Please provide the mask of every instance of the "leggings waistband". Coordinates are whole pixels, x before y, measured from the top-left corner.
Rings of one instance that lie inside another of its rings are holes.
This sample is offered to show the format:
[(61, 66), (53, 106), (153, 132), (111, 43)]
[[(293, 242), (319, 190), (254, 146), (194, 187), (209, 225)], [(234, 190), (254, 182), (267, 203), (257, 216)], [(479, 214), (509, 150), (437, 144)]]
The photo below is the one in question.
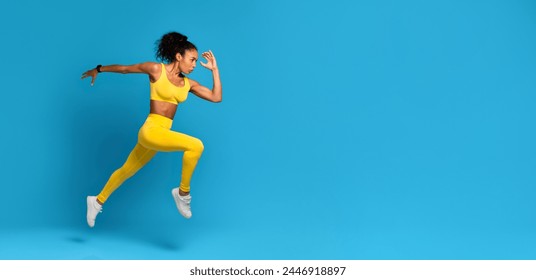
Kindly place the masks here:
[(171, 128), (173, 120), (164, 116), (158, 114), (150, 113), (147, 118), (147, 121), (151, 121), (152, 122), (168, 128)]

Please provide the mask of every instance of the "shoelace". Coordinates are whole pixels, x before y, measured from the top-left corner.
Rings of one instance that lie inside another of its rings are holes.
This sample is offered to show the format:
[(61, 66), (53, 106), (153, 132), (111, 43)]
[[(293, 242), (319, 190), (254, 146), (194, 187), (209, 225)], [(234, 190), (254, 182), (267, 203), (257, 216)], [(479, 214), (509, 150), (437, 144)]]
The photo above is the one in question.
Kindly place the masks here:
[(94, 207), (99, 210), (99, 214), (100, 213), (102, 213), (103, 209), (102, 205), (100, 208), (100, 210), (99, 208), (94, 205), (96, 204), (93, 204)]
[(183, 197), (179, 196), (179, 199), (184, 202), (188, 205), (189, 205), (191, 201), (191, 197)]

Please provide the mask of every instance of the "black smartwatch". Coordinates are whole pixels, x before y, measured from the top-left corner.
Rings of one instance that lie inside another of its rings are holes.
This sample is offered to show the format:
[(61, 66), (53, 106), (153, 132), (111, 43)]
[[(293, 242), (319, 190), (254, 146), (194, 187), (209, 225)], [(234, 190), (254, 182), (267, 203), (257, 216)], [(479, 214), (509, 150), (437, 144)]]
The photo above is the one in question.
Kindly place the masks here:
[(101, 73), (101, 69), (102, 65), (101, 66), (100, 64), (96, 66), (96, 69), (98, 73)]

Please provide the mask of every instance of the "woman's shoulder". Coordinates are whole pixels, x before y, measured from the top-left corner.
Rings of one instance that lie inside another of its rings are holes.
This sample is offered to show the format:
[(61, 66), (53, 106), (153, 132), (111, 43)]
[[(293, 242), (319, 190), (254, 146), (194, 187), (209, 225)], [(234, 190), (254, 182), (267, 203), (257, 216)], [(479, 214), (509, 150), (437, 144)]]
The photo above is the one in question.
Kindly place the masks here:
[(161, 70), (161, 67), (162, 63), (158, 62), (149, 61), (141, 63), (144, 64), (145, 67), (152, 70)]
[(142, 65), (143, 71), (149, 74), (151, 82), (154, 82), (159, 79), (160, 76), (163, 68), (162, 64), (157, 62), (148, 61), (148, 62), (139, 63)]

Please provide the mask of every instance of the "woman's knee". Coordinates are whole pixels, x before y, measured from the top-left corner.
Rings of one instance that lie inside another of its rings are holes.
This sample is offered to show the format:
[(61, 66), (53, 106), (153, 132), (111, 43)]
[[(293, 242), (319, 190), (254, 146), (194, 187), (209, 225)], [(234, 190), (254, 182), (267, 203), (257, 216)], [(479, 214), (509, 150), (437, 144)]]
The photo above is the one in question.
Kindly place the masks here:
[(204, 146), (203, 142), (199, 139), (196, 139), (194, 146), (194, 152), (199, 153), (197, 154), (202, 154), (204, 150)]
[(189, 151), (191, 155), (200, 156), (201, 156), (202, 153), (204, 149), (204, 145), (202, 141), (200, 139), (194, 138), (190, 144), (189, 146), (188, 153)]

